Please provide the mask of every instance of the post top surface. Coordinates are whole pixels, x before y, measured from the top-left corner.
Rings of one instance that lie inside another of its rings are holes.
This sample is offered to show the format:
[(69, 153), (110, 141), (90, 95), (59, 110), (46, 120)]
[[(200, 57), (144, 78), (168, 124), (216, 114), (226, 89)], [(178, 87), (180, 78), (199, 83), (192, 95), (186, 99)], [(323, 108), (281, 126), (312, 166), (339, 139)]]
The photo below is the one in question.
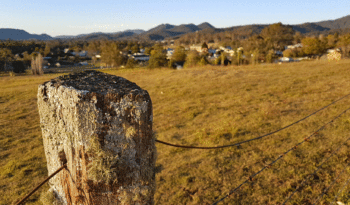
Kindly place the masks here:
[(83, 90), (96, 93), (105, 94), (108, 92), (117, 93), (121, 93), (125, 94), (130, 92), (131, 90), (135, 90), (143, 91), (140, 87), (134, 83), (124, 78), (118, 76), (112, 75), (97, 71), (93, 70), (89, 70), (81, 72), (69, 74), (69, 75), (60, 76), (49, 81), (56, 87), (64, 86), (68, 87), (72, 87), (78, 90)]

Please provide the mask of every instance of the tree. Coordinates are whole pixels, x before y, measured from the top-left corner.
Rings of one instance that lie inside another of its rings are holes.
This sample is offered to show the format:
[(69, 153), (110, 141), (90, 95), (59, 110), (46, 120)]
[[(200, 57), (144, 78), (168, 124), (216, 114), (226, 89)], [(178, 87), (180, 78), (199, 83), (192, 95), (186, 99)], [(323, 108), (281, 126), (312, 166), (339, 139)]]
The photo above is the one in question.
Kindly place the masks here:
[(260, 53), (259, 54), (259, 49), (255, 49), (251, 54), (252, 57), (251, 58), (252, 64), (258, 64), (258, 60)]
[(279, 23), (272, 24), (266, 27), (262, 30), (260, 35), (263, 37), (266, 42), (266, 51), (267, 51), (271, 49), (277, 50), (281, 50), (285, 48), (283, 47), (286, 46), (292, 43), (294, 38), (293, 37), (293, 36), (295, 32), (292, 28), (291, 26), (286, 26), (279, 22)]
[(199, 62), (197, 64), (201, 66), (203, 66), (209, 64), (209, 63), (206, 57), (205, 56), (201, 56)]
[(243, 50), (239, 49), (238, 48), (236, 56), (238, 64), (239, 65), (241, 65), (243, 58)]
[(273, 49), (272, 49), (270, 50), (269, 50), (266, 56), (266, 62), (268, 63), (272, 63), (276, 57), (275, 53)]
[(175, 49), (173, 54), (171, 58), (176, 62), (182, 62), (186, 60), (186, 55), (184, 47), (180, 46), (177, 46)]
[(336, 46), (338, 39), (339, 38), (335, 38), (335, 36), (330, 34), (330, 35), (327, 36), (327, 46), (328, 50), (330, 48), (334, 48)]
[(157, 68), (165, 66), (167, 64), (166, 57), (165, 53), (163, 53), (163, 49), (161, 45), (157, 44), (156, 46), (155, 44), (153, 51), (152, 49), (149, 61), (149, 68)]
[(137, 63), (133, 58), (129, 58), (127, 61), (126, 66), (124, 67), (129, 68), (134, 68), (137, 64)]
[(324, 46), (320, 40), (316, 38), (307, 37), (303, 39), (302, 40), (303, 48), (303, 52), (307, 55), (314, 55), (321, 54), (325, 51), (325, 47)]
[(206, 42), (204, 42), (201, 47), (203, 49), (208, 49), (208, 44), (207, 46)]
[(198, 52), (194, 50), (193, 50), (191, 51), (190, 51), (186, 57), (186, 58), (185, 62), (184, 67), (191, 67), (196, 66), (199, 61), (200, 61), (200, 57)]
[(291, 43), (296, 44), (301, 43), (302, 38), (302, 34), (298, 31), (293, 35), (293, 42)]
[(144, 52), (146, 55), (150, 55), (152, 50), (154, 49), (150, 47), (146, 47)]
[(14, 57), (11, 50), (7, 48), (0, 48), (0, 60), (3, 61), (12, 61)]
[(343, 54), (343, 57), (349, 57), (350, 55), (350, 34), (346, 34), (346, 35), (341, 36), (338, 43), (336, 44), (341, 47), (341, 50)]
[(140, 50), (139, 46), (136, 42), (135, 45), (131, 47), (132, 54), (133, 53), (139, 53), (140, 51)]
[(293, 52), (295, 51), (291, 49), (287, 49), (283, 51), (283, 56), (286, 57), (297, 57), (296, 52)]
[(50, 46), (47, 44), (46, 45), (44, 52), (44, 56), (48, 56), (49, 53), (50, 55), (51, 50)]
[(17, 73), (21, 73), (25, 72), (26, 69), (23, 61), (14, 61), (12, 62), (13, 72)]
[(33, 57), (32, 60), (31, 64), (32, 74), (35, 75), (42, 75), (43, 73), (42, 66), (43, 68), (43, 59), (41, 54), (37, 54), (39, 55), (37, 57)]
[(121, 51), (118, 46), (115, 42), (105, 42), (101, 47), (101, 62), (107, 64), (105, 65), (113, 67), (115, 66), (119, 66), (124, 64), (127, 62), (127, 58), (121, 55), (120, 51)]

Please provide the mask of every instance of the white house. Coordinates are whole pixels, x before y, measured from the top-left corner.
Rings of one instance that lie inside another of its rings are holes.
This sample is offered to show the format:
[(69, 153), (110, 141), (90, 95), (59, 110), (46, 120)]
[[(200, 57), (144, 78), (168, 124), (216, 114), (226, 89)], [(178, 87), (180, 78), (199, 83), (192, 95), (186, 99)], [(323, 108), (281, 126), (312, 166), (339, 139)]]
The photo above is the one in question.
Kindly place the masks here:
[(303, 47), (301, 43), (297, 43), (299, 44), (285, 46), (285, 50), (288, 49), (302, 48)]
[(216, 53), (216, 49), (209, 48), (208, 50), (208, 54), (209, 53), (215, 54)]
[(283, 57), (279, 59), (279, 62), (294, 62), (294, 59), (292, 58), (287, 57)]
[(174, 50), (174, 49), (169, 48), (165, 51), (167, 51), (167, 55), (166, 53), (167, 59), (170, 59), (172, 57)]
[(142, 55), (138, 54), (137, 54), (130, 56), (130, 57), (137, 61), (148, 61), (149, 59), (149, 55), (140, 54)]
[(201, 52), (202, 51), (202, 47), (199, 45), (192, 45), (191, 47), (190, 45), (190, 50), (196, 50), (197, 52)]
[(335, 48), (333, 49), (329, 49), (328, 48), (327, 53), (340, 52), (340, 49), (339, 48)]
[(281, 51), (275, 51), (275, 54), (278, 55), (283, 56), (283, 52)]
[(82, 57), (86, 57), (88, 53), (87, 51), (81, 51), (80, 53), (79, 51), (79, 56)]

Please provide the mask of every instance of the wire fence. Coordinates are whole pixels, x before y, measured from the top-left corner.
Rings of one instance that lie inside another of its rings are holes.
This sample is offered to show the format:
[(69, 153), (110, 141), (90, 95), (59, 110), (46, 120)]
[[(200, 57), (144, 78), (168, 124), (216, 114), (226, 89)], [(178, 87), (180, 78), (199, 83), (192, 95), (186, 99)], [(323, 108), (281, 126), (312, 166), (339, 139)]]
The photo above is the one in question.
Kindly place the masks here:
[(303, 187), (304, 184), (309, 180), (311, 176), (314, 176), (321, 168), (322, 170), (322, 165), (330, 159), (333, 155), (339, 151), (341, 147), (345, 145), (350, 138), (350, 136), (348, 139), (335, 150), (331, 153), (331, 155), (327, 158), (318, 166), (314, 172), (308, 175), (307, 176), (289, 197), (284, 201), (282, 205), (286, 204), (301, 187)]
[(338, 197), (340, 193), (342, 193), (344, 189), (348, 184), (350, 181), (350, 176), (346, 182), (345, 182), (343, 186), (337, 194), (331, 204), (334, 204)]
[[(156, 142), (170, 146), (181, 148), (200, 149), (214, 149), (230, 147), (234, 146), (238, 147), (242, 144), (246, 143), (263, 138), (281, 131), (290, 127), (310, 117), (341, 100), (349, 96), (350, 94), (347, 94), (339, 99), (317, 110), (309, 115), (294, 122), (286, 126), (274, 131), (261, 136), (256, 137), (251, 139), (242, 141), (234, 144), (220, 146), (214, 147), (200, 147), (180, 145), (173, 144), (159, 140), (155, 140)], [(242, 183), (232, 190), (222, 198), (212, 204), (215, 205), (222, 201), (226, 198), (231, 195), (249, 181), (253, 181), (253, 178), (264, 171), (264, 170), (269, 168), (279, 160), (283, 158), (287, 154), (293, 150), (297, 149), (300, 145), (307, 141), (313, 136), (315, 135), (327, 125), (331, 123), (342, 115), (350, 109), (350, 107), (341, 113), (330, 121), (326, 123), (302, 141), (296, 145), (286, 151), (273, 161), (269, 164), (265, 166), (257, 172), (250, 176)], [(62, 170), (68, 166), (65, 162), (62, 167), (61, 167), (48, 177), (36, 187), (27, 195), (23, 199), (16, 203), (16, 205), (22, 204), (34, 193), (44, 184), (50, 179), (57, 174)], [(339, 177), (346, 169), (350, 164), (349, 162), (348, 164), (344, 169), (331, 184), (331, 185), (324, 190), (318, 198), (315, 203), (316, 204), (323, 196), (335, 182)], [(349, 138), (323, 162), (321, 164), (316, 170), (316, 172), (322, 167), (323, 163), (327, 161), (335, 152), (339, 151), (340, 147), (344, 145), (350, 138)], [(303, 181), (301, 185), (299, 185), (296, 189), (288, 198), (283, 204), (284, 204), (295, 194), (305, 181)], [(343, 188), (347, 185), (350, 180), (349, 178)], [(336, 201), (337, 195), (334, 200)]]
[(346, 169), (350, 164), (350, 161), (345, 167), (337, 176), (328, 187), (324, 189), (324, 190), (319, 196), (316, 200), (313, 205), (317, 204), (317, 203), (328, 191), (338, 179), (345, 171)]
[(220, 146), (212, 147), (203, 147), (191, 146), (179, 145), (173, 144), (159, 140), (155, 140), (156, 142), (170, 146), (181, 148), (200, 149), (216, 149), (230, 147), (236, 146), (237, 147), (241, 145), (242, 144), (250, 142), (256, 140), (261, 139), (268, 136), (276, 133), (288, 128), (312, 116), (328, 107), (345, 98), (349, 96), (350, 96), (350, 94), (347, 94), (339, 99), (319, 109), (305, 117), (298, 120), (286, 126), (274, 131), (261, 136), (256, 137), (251, 139), (242, 141), (234, 144)]
[(62, 166), (52, 174), (49, 176), (42, 182), (36, 187), (28, 194), (21, 200), (20, 201), (15, 204), (18, 205), (24, 204), (25, 201), (33, 194), (43, 185), (54, 176), (57, 174), (62, 170), (66, 168), (67, 168), (67, 164), (65, 164)]
[(212, 205), (216, 205), (223, 200), (234, 193), (239, 189), (245, 184), (253, 180), (253, 178), (257, 176), (258, 174), (262, 173), (265, 169), (269, 168), (274, 164), (285, 156), (285, 155), (293, 150), (297, 149), (299, 146), (305, 142), (309, 141), (311, 137), (315, 135), (321, 130), (325, 128), (328, 124), (333, 123), (333, 122), (347, 111), (350, 109), (350, 107), (342, 112), (337, 116), (322, 126), (317, 130), (307, 137), (302, 141), (297, 144), (282, 154), (276, 159), (269, 164), (264, 166), (264, 167), (257, 172), (248, 177), (249, 178), (232, 190), (222, 198), (219, 200), (213, 203)]

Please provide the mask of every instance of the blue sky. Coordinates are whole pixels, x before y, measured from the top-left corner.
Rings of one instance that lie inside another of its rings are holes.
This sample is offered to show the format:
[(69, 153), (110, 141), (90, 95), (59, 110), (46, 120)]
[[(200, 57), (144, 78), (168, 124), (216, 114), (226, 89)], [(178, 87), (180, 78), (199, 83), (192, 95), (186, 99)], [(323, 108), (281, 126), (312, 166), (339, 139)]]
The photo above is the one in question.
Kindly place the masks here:
[(10, 28), (23, 29), (30, 33), (40, 34), (45, 33), (51, 36), (64, 35), (73, 35), (96, 32), (115, 32), (130, 29), (141, 29), (148, 30), (160, 24), (165, 23), (177, 25), (191, 23), (198, 25), (203, 22), (208, 22), (218, 28), (229, 27), (239, 25), (272, 23), (281, 22), (284, 24), (297, 24), (307, 22), (313, 22), (332, 19), (336, 19), (350, 14), (350, 0), (303, 0), (285, 1), (281, 0), (261, 1), (253, 0), (247, 1), (217, 0), (154, 0), (150, 1), (142, 0), (134, 0), (130, 1), (118, 0), (69, 0), (61, 0), (57, 1), (45, 0), (0, 0), (0, 28)]

